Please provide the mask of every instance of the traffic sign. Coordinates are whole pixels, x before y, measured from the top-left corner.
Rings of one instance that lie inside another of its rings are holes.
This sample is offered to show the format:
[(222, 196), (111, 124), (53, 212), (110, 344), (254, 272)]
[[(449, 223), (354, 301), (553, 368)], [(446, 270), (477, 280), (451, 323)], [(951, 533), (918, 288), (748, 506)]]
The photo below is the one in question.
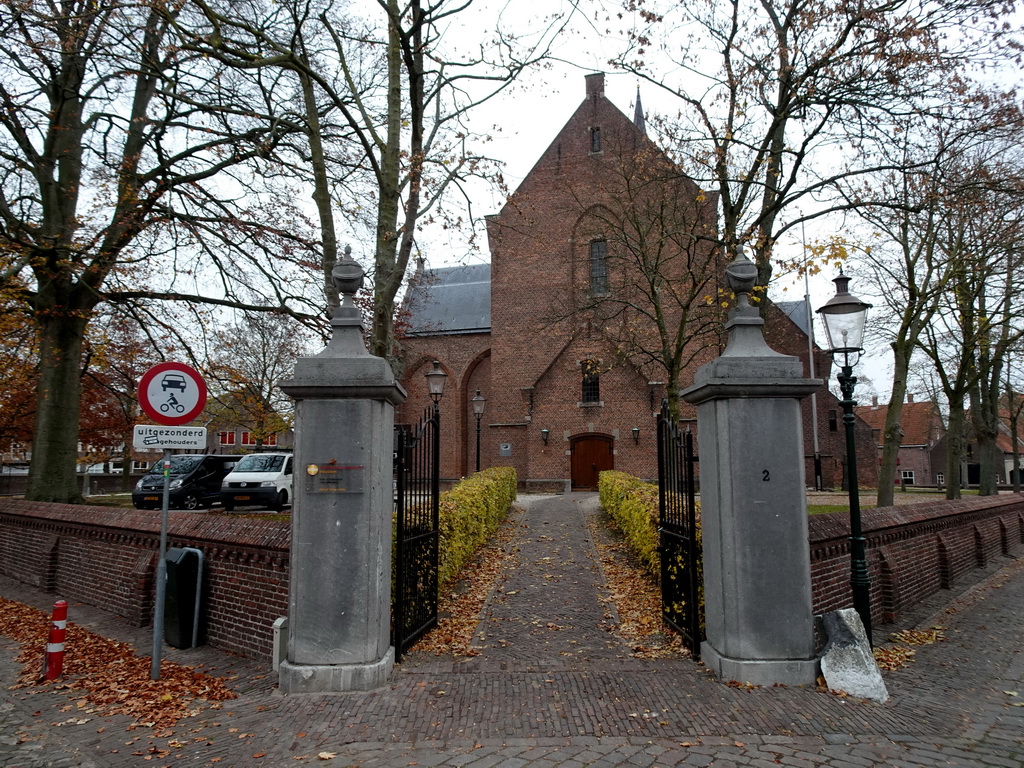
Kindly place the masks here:
[(207, 397), (207, 390), (205, 382), (200, 374), (188, 365), (174, 362), (164, 362), (151, 367), (141, 378), (138, 393), (139, 404), (143, 412), (159, 424), (174, 426), (186, 424), (196, 418), (203, 410)]
[(207, 429), (203, 427), (135, 425), (133, 435), (133, 447), (138, 450), (147, 451), (173, 449), (183, 449), (202, 450), (206, 448)]

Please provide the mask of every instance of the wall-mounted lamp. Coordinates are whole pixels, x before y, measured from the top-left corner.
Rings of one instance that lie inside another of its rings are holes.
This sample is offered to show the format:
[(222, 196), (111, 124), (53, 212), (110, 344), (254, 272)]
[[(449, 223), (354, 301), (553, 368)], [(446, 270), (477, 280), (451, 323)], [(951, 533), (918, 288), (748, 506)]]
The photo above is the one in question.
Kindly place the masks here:
[(635, 444), (638, 444), (639, 441), (640, 429), (639, 427), (633, 427), (632, 430), (632, 434)]
[(544, 445), (547, 445), (549, 440), (550, 430), (545, 428), (541, 430), (541, 435)]

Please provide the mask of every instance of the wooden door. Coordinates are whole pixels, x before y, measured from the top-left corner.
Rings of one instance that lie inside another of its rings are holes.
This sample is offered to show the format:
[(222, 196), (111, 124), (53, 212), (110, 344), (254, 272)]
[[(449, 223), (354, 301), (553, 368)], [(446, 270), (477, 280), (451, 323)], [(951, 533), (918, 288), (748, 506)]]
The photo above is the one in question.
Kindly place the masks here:
[(571, 486), (573, 490), (597, 490), (599, 472), (614, 469), (613, 440), (606, 436), (589, 435), (572, 440), (571, 446)]

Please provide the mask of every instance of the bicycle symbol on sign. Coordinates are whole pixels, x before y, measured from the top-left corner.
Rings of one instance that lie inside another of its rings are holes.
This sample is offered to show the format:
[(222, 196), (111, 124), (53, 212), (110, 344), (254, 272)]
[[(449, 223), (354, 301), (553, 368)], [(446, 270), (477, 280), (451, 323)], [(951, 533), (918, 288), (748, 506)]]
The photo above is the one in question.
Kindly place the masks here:
[(172, 393), (166, 402), (160, 405), (160, 410), (165, 413), (169, 412), (172, 409), (178, 413), (183, 413), (185, 409), (185, 406), (180, 404)]
[[(165, 392), (169, 389), (176, 389), (184, 393), (186, 389), (186, 381), (184, 377), (179, 374), (171, 373), (165, 375), (161, 381), (161, 388)], [(186, 407), (180, 404), (175, 397), (173, 392), (171, 392), (167, 401), (159, 406), (162, 413), (167, 413), (173, 410), (178, 413), (183, 413)]]

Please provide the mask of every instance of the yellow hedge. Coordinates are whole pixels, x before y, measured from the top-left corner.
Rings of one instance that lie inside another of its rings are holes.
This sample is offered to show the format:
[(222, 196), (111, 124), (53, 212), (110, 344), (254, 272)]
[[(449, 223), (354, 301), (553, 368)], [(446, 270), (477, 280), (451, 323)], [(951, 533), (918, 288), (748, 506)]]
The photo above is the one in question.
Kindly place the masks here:
[[(602, 506), (620, 528), (630, 549), (655, 579), (660, 579), (659, 532), (659, 503), (657, 486), (622, 472), (614, 471), (604, 471), (599, 474), (598, 487)], [(696, 533), (699, 552), (701, 544), (702, 534), (699, 501), (696, 506)], [(702, 562), (698, 566), (702, 571)]]
[(659, 539), (658, 528), (658, 487), (620, 471), (604, 471), (599, 474), (598, 489), (602, 506), (623, 532), (627, 544), (643, 565), (656, 579), (660, 579), (660, 562), (658, 550)]
[(439, 577), (441, 589), (453, 582), (497, 529), (506, 516), (517, 495), (517, 476), (514, 467), (495, 467), (473, 474), (440, 496), (439, 505), (440, 538), (439, 545)]

